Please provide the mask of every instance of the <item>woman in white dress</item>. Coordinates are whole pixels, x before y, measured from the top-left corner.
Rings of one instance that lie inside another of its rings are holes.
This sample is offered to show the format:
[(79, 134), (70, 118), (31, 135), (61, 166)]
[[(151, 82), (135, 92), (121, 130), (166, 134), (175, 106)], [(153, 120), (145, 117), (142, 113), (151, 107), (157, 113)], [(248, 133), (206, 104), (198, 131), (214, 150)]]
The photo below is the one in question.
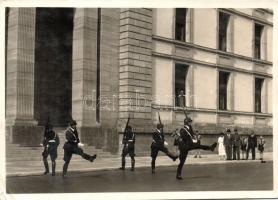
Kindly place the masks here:
[(226, 155), (224, 143), (224, 134), (223, 131), (218, 139), (218, 151), (219, 159), (222, 160), (222, 159), (225, 160)]

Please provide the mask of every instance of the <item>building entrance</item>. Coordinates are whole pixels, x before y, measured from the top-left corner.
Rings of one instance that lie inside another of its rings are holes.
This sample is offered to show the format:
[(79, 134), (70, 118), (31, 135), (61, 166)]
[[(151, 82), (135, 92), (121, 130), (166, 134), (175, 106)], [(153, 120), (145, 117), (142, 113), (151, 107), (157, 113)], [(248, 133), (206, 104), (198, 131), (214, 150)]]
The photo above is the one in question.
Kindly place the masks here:
[(73, 29), (73, 21), (74, 9), (70, 8), (36, 8), (36, 24), (35, 47), (35, 75), (34, 105), (34, 110), (35, 118), (38, 122), (39, 125), (44, 125), (48, 117), (50, 117), (50, 122), (55, 126), (66, 126), (69, 120), (71, 114), (72, 104), (72, 51)]

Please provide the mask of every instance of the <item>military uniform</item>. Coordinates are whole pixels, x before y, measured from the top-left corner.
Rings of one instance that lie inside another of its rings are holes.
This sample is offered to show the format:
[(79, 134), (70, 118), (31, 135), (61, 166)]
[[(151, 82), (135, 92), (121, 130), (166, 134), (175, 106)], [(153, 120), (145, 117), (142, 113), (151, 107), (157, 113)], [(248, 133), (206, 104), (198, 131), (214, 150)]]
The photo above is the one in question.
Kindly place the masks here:
[(158, 124), (157, 127), (156, 131), (153, 134), (153, 141), (151, 145), (151, 153), (152, 161), (151, 163), (152, 173), (155, 173), (155, 161), (159, 151), (161, 151), (165, 153), (168, 156), (174, 161), (179, 157), (174, 155), (168, 150), (169, 149), (165, 146), (165, 142), (163, 130), (163, 125)]
[(51, 159), (52, 165), (52, 176), (56, 175), (55, 174), (56, 163), (55, 161), (57, 157), (57, 149), (60, 142), (58, 135), (53, 131), (51, 126), (49, 126), (46, 130), (44, 134), (43, 145), (44, 146), (44, 150), (42, 153), (45, 170), (44, 174), (50, 173), (49, 172), (49, 167), (47, 159), (47, 158), (49, 154)]
[(76, 124), (76, 122), (74, 120), (72, 123), (71, 121), (71, 126), (67, 129), (66, 134), (66, 141), (63, 147), (64, 149), (64, 160), (65, 162), (63, 168), (63, 177), (66, 175), (68, 166), (73, 154), (75, 154), (79, 155), (83, 158), (91, 162), (93, 162), (96, 157), (96, 155), (92, 156), (88, 155), (89, 154), (84, 153), (82, 148), (78, 147), (78, 143), (80, 143), (80, 140), (78, 136), (78, 133), (75, 126)]
[(216, 147), (217, 143), (214, 143), (214, 144), (210, 146), (198, 144), (193, 131), (192, 126), (188, 123), (193, 121), (189, 118), (186, 118), (185, 120), (185, 124), (183, 128), (181, 128), (180, 133), (180, 141), (178, 145), (180, 153), (179, 157), (180, 161), (180, 162), (177, 168), (177, 173), (176, 178), (178, 179), (182, 179), (181, 174), (182, 169), (186, 159), (189, 151), (194, 149), (198, 149), (209, 150), (214, 151), (215, 147)]
[(131, 171), (134, 171), (135, 163), (135, 155), (134, 151), (135, 145), (135, 134), (133, 132), (131, 127), (129, 125), (128, 127), (125, 131), (123, 137), (122, 143), (124, 146), (122, 150), (122, 167), (120, 169), (124, 170), (125, 168), (125, 162), (126, 164), (125, 158), (128, 153), (131, 159)]

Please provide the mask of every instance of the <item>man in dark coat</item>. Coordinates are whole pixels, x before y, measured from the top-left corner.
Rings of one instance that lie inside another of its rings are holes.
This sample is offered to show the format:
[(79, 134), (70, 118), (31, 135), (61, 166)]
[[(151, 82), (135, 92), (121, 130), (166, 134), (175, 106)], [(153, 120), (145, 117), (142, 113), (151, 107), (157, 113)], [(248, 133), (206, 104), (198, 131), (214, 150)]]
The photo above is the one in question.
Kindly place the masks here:
[(233, 140), (233, 135), (232, 137), (231, 132), (229, 128), (228, 130), (227, 128), (226, 133), (224, 137), (224, 143), (226, 154), (226, 159), (228, 160), (232, 160), (232, 156)]
[(214, 150), (217, 145), (217, 143), (214, 143), (210, 146), (198, 144), (197, 141), (195, 134), (191, 125), (192, 121), (191, 118), (187, 117), (184, 121), (184, 126), (180, 131), (180, 141), (178, 145), (179, 147), (180, 154), (179, 156), (180, 162), (177, 168), (177, 173), (176, 177), (179, 181), (180, 180), (182, 179), (181, 174), (182, 169), (186, 159), (189, 151), (194, 149), (198, 149), (209, 150), (214, 151)]
[(77, 123), (74, 120), (70, 122), (70, 127), (67, 129), (66, 134), (66, 141), (63, 148), (64, 148), (64, 160), (65, 162), (63, 168), (63, 172), (62, 176), (65, 177), (66, 175), (68, 166), (72, 156), (72, 154), (76, 154), (82, 156), (82, 158), (83, 158), (91, 162), (93, 162), (97, 156), (96, 154), (92, 156), (89, 155), (83, 152), (83, 151), (78, 145), (79, 142), (80, 144), (80, 138), (79, 140), (78, 133), (76, 127)]
[(249, 152), (251, 149), (252, 155), (252, 160), (255, 160), (255, 149), (257, 146), (257, 139), (256, 134), (255, 136), (253, 129), (248, 137), (247, 152), (246, 158), (247, 160), (249, 156)]
[(134, 171), (135, 163), (135, 155), (134, 151), (135, 143), (135, 135), (132, 130), (132, 127), (128, 125), (124, 133), (122, 143), (124, 146), (122, 150), (122, 167), (119, 169), (124, 170), (125, 170), (125, 166), (126, 162), (125, 158), (128, 153), (131, 159), (131, 171)]
[(166, 146), (168, 145), (164, 138), (163, 128), (163, 124), (157, 124), (157, 128), (155, 132), (153, 134), (153, 141), (151, 145), (151, 154), (152, 160), (151, 162), (152, 174), (155, 174), (155, 164), (156, 158), (158, 154), (159, 151), (161, 151), (165, 153), (168, 156), (174, 161), (179, 157), (177, 156), (176, 156), (170, 152)]
[(237, 129), (235, 127), (234, 131), (233, 140), (233, 160), (240, 160), (240, 153), (241, 139), (239, 134), (238, 133)]
[(53, 131), (53, 126), (50, 124), (48, 124), (45, 130), (43, 141), (44, 150), (42, 153), (45, 170), (44, 175), (45, 175), (49, 173), (49, 167), (47, 159), (48, 155), (50, 155), (52, 166), (52, 176), (55, 176), (56, 161), (57, 155), (57, 149), (60, 142), (58, 135)]

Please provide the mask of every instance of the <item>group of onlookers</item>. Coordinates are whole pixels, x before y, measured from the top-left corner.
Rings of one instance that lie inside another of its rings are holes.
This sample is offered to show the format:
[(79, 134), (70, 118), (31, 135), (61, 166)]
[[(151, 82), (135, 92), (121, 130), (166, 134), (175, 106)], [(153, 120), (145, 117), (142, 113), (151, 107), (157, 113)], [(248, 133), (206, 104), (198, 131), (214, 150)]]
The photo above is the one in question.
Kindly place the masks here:
[[(221, 132), (220, 136), (218, 139), (218, 153), (220, 160), (240, 160), (240, 159), (244, 160), (249, 158), (250, 150), (252, 156), (252, 160), (256, 160), (256, 149), (257, 147), (260, 153), (260, 158), (261, 162), (265, 162), (263, 159), (263, 154), (265, 146), (265, 140), (263, 136), (260, 136), (258, 140), (256, 135), (255, 135), (253, 129), (248, 136), (244, 135), (239, 135), (238, 131), (235, 127), (233, 133), (232, 133), (230, 129), (226, 129), (225, 133)], [(197, 157), (201, 158), (201, 154), (200, 150), (196, 150), (195, 153), (194, 158), (198, 158)], [(199, 144), (201, 140), (201, 136), (200, 133), (199, 135), (197, 130), (195, 130)]]
[(247, 136), (240, 136), (236, 128), (235, 127), (233, 135), (230, 129), (227, 129), (224, 134), (223, 131), (218, 139), (218, 152), (220, 159), (233, 160), (240, 160), (240, 150), (242, 154), (242, 159), (248, 159), (250, 151), (251, 151), (252, 156), (252, 160), (255, 160), (256, 156), (256, 150), (255, 150), (257, 147), (260, 153), (260, 159), (263, 163), (263, 154), (265, 145), (265, 141), (263, 137), (264, 136), (260, 136), (258, 140), (256, 135), (255, 135), (253, 130), (251, 130), (250, 134)]

